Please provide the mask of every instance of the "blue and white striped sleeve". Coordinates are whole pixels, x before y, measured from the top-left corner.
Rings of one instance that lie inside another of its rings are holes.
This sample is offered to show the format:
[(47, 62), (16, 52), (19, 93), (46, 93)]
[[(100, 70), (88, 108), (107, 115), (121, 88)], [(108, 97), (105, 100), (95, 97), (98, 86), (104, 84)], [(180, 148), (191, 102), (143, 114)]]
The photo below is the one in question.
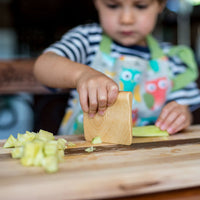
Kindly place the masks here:
[(81, 26), (79, 26), (75, 28), (64, 34), (60, 41), (58, 41), (56, 42), (46, 49), (45, 50), (44, 52), (48, 52), (50, 51), (55, 53), (61, 56), (66, 57), (73, 61), (85, 64), (86, 63), (86, 59), (88, 52), (90, 44), (89, 43), (88, 38)]
[[(191, 111), (193, 111), (199, 108), (200, 106), (200, 91), (196, 82), (192, 82), (183, 88), (172, 92), (168, 95), (167, 99), (167, 103), (173, 101), (175, 101), (180, 104), (184, 105), (188, 105)], [(171, 58), (170, 59), (170, 63), (172, 71), (175, 76), (182, 73), (186, 70), (187, 66), (183, 63), (181, 62), (179, 58), (175, 57)]]
[(167, 102), (175, 101), (180, 104), (184, 105), (188, 105), (191, 111), (193, 111), (199, 108), (200, 106), (200, 92), (198, 88), (196, 83), (194, 82), (191, 83), (186, 86), (186, 87), (179, 90), (175, 91), (171, 93), (170, 94), (167, 99)]

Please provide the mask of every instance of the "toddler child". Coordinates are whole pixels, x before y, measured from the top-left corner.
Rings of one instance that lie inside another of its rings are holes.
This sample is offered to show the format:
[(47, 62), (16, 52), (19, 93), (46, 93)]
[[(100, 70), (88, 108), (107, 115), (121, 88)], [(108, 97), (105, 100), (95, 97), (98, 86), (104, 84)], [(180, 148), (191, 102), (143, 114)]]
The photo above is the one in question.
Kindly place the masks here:
[(114, 103), (120, 90), (133, 92), (132, 115), (132, 121), (134, 126), (140, 126), (150, 124), (154, 124), (162, 130), (167, 130), (171, 135), (191, 125), (192, 119), (191, 112), (199, 106), (200, 100), (199, 91), (195, 82), (198, 74), (198, 70), (192, 53), (190, 49), (182, 46), (177, 46), (173, 47), (166, 43), (160, 43), (151, 35), (155, 27), (158, 16), (163, 10), (165, 6), (165, 0), (93, 0), (99, 16), (99, 23), (94, 23), (77, 26), (64, 34), (61, 40), (51, 45), (37, 60), (34, 69), (35, 75), (39, 81), (49, 87), (62, 89), (71, 88), (76, 88), (71, 93), (72, 97), (66, 110), (66, 112), (59, 131), (60, 134), (78, 134), (83, 133), (83, 115), (82, 110), (87, 113), (93, 118), (95, 114), (104, 115), (106, 108)]

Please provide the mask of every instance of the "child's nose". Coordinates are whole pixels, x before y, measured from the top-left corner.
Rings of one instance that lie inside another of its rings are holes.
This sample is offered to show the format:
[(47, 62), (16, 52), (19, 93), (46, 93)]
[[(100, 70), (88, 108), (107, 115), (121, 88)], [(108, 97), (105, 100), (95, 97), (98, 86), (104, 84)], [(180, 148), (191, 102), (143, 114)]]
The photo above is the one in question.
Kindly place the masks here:
[(134, 18), (134, 14), (132, 10), (128, 9), (124, 9), (121, 14), (120, 18), (120, 22), (123, 24), (133, 24), (135, 20)]

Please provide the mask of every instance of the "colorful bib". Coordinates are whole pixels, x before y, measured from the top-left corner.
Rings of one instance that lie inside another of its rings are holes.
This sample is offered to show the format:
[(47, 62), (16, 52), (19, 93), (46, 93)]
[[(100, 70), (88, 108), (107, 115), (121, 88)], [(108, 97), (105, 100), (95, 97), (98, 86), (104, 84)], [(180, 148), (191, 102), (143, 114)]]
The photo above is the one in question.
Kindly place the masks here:
[[(149, 124), (154, 124), (158, 117), (166, 101), (167, 95), (172, 91), (185, 87), (190, 82), (196, 79), (197, 73), (196, 74), (197, 68), (191, 52), (188, 48), (182, 47), (174, 47), (166, 56), (163, 52), (156, 40), (151, 36), (147, 36), (147, 41), (151, 54), (151, 60), (145, 60), (135, 56), (128, 56), (122, 55), (117, 58), (110, 56), (112, 40), (107, 35), (103, 35), (99, 50), (98, 50), (92, 63), (91, 67), (105, 74), (117, 82), (121, 91), (129, 91), (133, 93), (132, 112), (132, 120), (133, 126), (141, 126)], [(59, 131), (62, 134), (83, 134), (83, 113), (79, 101), (78, 92), (73, 91), (73, 98), (70, 102), (69, 106), (67, 109)], [(172, 55), (177, 55), (188, 67), (184, 73), (174, 77), (169, 67), (168, 56)]]

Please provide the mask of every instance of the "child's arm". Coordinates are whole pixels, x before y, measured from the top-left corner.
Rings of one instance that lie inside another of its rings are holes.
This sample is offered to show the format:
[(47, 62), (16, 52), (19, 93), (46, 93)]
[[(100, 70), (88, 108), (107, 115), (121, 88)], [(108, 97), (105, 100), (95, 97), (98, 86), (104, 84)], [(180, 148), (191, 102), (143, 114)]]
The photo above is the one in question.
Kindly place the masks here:
[(192, 115), (187, 105), (181, 105), (174, 101), (168, 103), (162, 110), (160, 115), (156, 122), (156, 126), (157, 126), (162, 130), (166, 130), (171, 134), (177, 133), (177, 132), (186, 128), (192, 123)]
[(42, 54), (37, 60), (34, 67), (34, 73), (36, 77), (40, 82), (49, 87), (66, 89), (67, 88), (76, 88), (79, 94), (80, 102), (82, 108), (84, 112), (88, 112), (92, 118), (97, 112), (102, 115), (103, 115), (106, 108), (114, 103), (117, 97), (118, 93), (118, 85), (111, 79), (105, 75), (95, 70), (88, 66), (74, 62), (64, 57), (58, 55), (52, 52), (47, 52), (49, 53)]

